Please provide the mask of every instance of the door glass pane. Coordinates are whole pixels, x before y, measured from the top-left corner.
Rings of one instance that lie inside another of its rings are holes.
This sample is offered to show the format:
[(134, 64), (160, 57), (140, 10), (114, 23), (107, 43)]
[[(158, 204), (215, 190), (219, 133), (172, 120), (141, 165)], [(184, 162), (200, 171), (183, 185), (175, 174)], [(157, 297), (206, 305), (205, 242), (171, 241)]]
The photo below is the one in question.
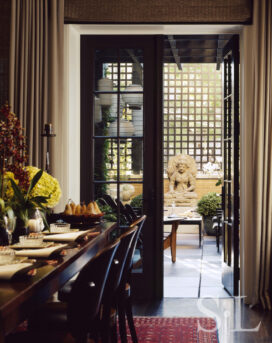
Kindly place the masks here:
[(119, 162), (120, 170), (120, 181), (135, 179), (139, 181), (143, 180), (143, 143), (142, 139), (120, 139), (119, 153), (120, 163)]
[[(118, 115), (121, 121), (119, 127), (123, 130), (123, 119), (125, 110), (124, 107), (125, 107), (120, 94), (106, 94), (111, 96), (111, 104), (106, 106), (100, 104), (100, 99), (96, 96), (94, 96), (94, 136), (118, 136)], [(130, 135), (134, 132), (132, 124), (129, 123), (131, 130), (125, 133)], [(120, 129), (119, 135), (123, 135)], [(128, 131), (128, 127), (126, 131)]]
[(139, 88), (136, 89), (133, 85), (143, 86), (143, 49), (120, 49), (120, 91), (139, 91), (143, 90)]
[(94, 181), (107, 181), (111, 180), (113, 176), (111, 173), (111, 169), (115, 167), (114, 164), (114, 152), (111, 148), (111, 139), (97, 138), (94, 141)]
[[(93, 137), (94, 167), (94, 199), (107, 199), (107, 194), (114, 200), (111, 204), (113, 208), (106, 203), (102, 206), (102, 210), (105, 214), (104, 219), (118, 222), (122, 225), (128, 225), (127, 219), (122, 213), (122, 207), (129, 203), (139, 216), (143, 211), (142, 201), (143, 193), (143, 116), (144, 109), (143, 102), (143, 49), (102, 49), (96, 50), (95, 63), (95, 82), (93, 95), (93, 122), (94, 126)], [(137, 273), (142, 271), (143, 244), (141, 238), (136, 249), (134, 260)], [(114, 203), (118, 206), (114, 208)]]
[(102, 49), (96, 50), (95, 57), (95, 69), (94, 88), (99, 94), (100, 101), (101, 105), (106, 105), (107, 107), (110, 103), (111, 97), (107, 92), (116, 92), (118, 89), (118, 53), (117, 49)]

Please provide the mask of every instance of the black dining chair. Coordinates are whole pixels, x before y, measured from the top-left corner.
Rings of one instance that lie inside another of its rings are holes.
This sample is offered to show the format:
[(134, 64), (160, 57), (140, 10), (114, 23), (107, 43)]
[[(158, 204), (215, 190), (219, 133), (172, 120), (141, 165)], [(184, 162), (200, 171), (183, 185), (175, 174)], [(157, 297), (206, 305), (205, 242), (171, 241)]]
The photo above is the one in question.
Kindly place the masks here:
[(69, 335), (73, 337), (76, 343), (87, 343), (89, 335), (93, 338), (95, 342), (98, 342), (99, 332), (98, 318), (104, 289), (114, 257), (121, 240), (117, 240), (112, 244), (108, 245), (85, 265), (78, 275), (72, 286), (68, 302), (55, 302), (47, 303), (39, 309), (29, 318), (28, 325), (30, 336), (29, 342), (60, 343), (65, 341)]
[[(120, 237), (121, 242), (116, 254), (115, 260), (120, 261), (119, 267), (113, 263), (105, 288), (102, 303), (102, 308), (103, 306), (101, 321), (98, 325), (102, 328), (102, 342), (106, 342), (110, 335), (112, 342), (117, 342), (116, 331), (116, 325), (115, 320), (111, 321), (111, 315), (112, 311), (117, 309), (119, 321), (119, 329), (121, 342), (127, 342), (126, 319), (127, 319), (133, 342), (137, 343), (137, 336), (134, 324), (132, 311), (131, 290), (130, 284), (131, 278), (131, 273), (133, 266), (133, 257), (137, 243), (147, 216), (143, 215), (129, 225), (129, 231), (123, 233)], [(59, 292), (58, 296), (58, 300), (67, 302), (69, 298), (72, 287), (73, 281), (69, 281)], [(136, 230), (135, 234), (132, 237), (129, 233)]]
[[(119, 247), (118, 247), (113, 260), (104, 290), (101, 304), (100, 315), (98, 320), (98, 324), (100, 327), (100, 334), (102, 338), (102, 342), (117, 342), (116, 315), (116, 293), (120, 283), (125, 265), (130, 249), (133, 240), (135, 235), (138, 228), (137, 226), (132, 226), (119, 237), (120, 243)], [(74, 281), (68, 281), (64, 286), (58, 293), (58, 300), (65, 302), (69, 302)]]
[(132, 310), (131, 287), (131, 276), (133, 265), (133, 257), (138, 239), (141, 232), (146, 219), (146, 215), (142, 215), (142, 216), (133, 222), (129, 227), (133, 227), (137, 226), (137, 231), (133, 239), (132, 243), (130, 247), (125, 266), (123, 272), (121, 281), (117, 291), (117, 302), (119, 325), (119, 329), (121, 341), (123, 343), (127, 343), (126, 318), (128, 323), (133, 343), (138, 343), (137, 335), (134, 323)]
[(223, 212), (221, 208), (217, 208), (219, 209), (216, 209), (216, 214), (212, 219), (212, 226), (215, 232), (216, 240), (217, 253), (218, 251), (219, 253), (220, 241), (220, 237), (222, 234), (222, 229), (223, 225), (222, 220)]

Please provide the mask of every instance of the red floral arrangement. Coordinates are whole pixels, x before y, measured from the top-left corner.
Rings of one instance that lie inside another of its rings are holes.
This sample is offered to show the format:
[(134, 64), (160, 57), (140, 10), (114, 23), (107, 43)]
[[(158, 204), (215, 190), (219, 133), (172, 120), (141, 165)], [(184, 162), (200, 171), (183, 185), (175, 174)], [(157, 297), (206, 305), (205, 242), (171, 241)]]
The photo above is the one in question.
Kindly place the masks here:
[(19, 185), (21, 189), (27, 190), (29, 186), (29, 181), (28, 172), (23, 168), (28, 159), (27, 152), (26, 138), (23, 134), (23, 129), (21, 126), (19, 118), (15, 114), (10, 111), (10, 106), (6, 103), (0, 110), (0, 171), (2, 175), (2, 179), (3, 181), (3, 176), (6, 171), (14, 172), (14, 177), (19, 181)]

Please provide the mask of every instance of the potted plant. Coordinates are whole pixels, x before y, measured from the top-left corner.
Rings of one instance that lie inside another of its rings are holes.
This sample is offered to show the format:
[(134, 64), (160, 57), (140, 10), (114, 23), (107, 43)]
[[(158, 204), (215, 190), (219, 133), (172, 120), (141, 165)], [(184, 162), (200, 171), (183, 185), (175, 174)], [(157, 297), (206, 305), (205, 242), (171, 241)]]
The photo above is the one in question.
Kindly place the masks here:
[(204, 226), (205, 232), (209, 235), (213, 235), (214, 233), (212, 226), (212, 217), (217, 214), (216, 213), (216, 209), (220, 208), (221, 204), (221, 196), (214, 192), (210, 192), (206, 194), (198, 201), (197, 206), (197, 212), (203, 216)]
[(136, 196), (132, 199), (130, 204), (131, 206), (138, 215), (141, 215), (142, 214), (143, 204), (143, 194), (140, 194)]

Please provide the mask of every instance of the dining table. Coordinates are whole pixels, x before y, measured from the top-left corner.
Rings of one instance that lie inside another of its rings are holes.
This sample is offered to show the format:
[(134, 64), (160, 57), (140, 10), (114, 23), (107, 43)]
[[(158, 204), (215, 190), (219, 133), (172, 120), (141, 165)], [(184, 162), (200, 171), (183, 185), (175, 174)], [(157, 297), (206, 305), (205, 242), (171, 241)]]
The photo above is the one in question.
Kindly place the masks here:
[(199, 230), (199, 247), (201, 247), (201, 243), (203, 230), (202, 221), (202, 217), (188, 217), (190, 218), (174, 215), (176, 216), (165, 216), (163, 222), (164, 225), (171, 225), (171, 230), (169, 234), (164, 238), (163, 246), (164, 250), (170, 247), (171, 251), (171, 258), (173, 263), (177, 262), (176, 261), (176, 250), (177, 232), (179, 225), (197, 225)]
[(36, 263), (32, 264), (35, 269), (36, 273), (31, 276), (27, 275), (9, 280), (0, 280), (0, 343), (5, 342), (7, 335), (15, 330), (19, 324), (26, 320), (33, 311), (49, 299), (70, 279), (83, 268), (82, 267), (101, 249), (106, 246), (112, 237), (117, 224), (110, 222), (105, 222), (95, 226), (91, 232), (97, 232), (97, 235), (89, 235), (86, 231), (86, 235), (82, 240), (67, 244), (63, 251), (64, 253), (54, 256), (50, 259), (36, 259)]

